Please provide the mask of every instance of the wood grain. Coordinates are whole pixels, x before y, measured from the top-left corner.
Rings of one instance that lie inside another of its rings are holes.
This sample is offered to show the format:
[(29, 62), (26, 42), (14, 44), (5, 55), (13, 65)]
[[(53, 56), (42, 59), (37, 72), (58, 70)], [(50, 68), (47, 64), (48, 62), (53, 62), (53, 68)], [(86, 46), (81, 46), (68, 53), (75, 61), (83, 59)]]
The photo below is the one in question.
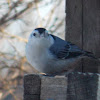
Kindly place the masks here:
[(40, 90), (41, 86), (41, 80), (39, 76), (40, 75), (28, 74), (30, 75), (25, 75), (24, 78), (24, 100), (40, 100), (40, 94), (41, 88)]
[(34, 75), (30, 74), (24, 77), (24, 100), (100, 100), (100, 74), (91, 73), (73, 72), (75, 73), (71, 73), (66, 77), (62, 76), (64, 77), (59, 76), (53, 77), (41, 76), (41, 77), (38, 75), (32, 74)]
[[(66, 15), (67, 13), (66, 18), (66, 33), (65, 37), (67, 41), (71, 41), (73, 43), (77, 45), (81, 48), (88, 51), (93, 52), (95, 56), (100, 58), (100, 0), (66, 0)], [(92, 59), (83, 59), (81, 63), (81, 61), (74, 66), (78, 67), (77, 66), (79, 67), (75, 70), (86, 72), (93, 72), (95, 73), (100, 72), (100, 61), (99, 61)]]
[[(82, 0), (66, 0), (66, 33), (65, 38), (66, 40), (71, 42), (77, 45), (81, 48), (82, 48)], [(81, 61), (79, 62), (74, 66), (77, 66), (79, 68), (76, 70), (81, 71), (82, 71), (82, 66)]]
[(67, 96), (66, 93), (67, 95), (67, 78), (65, 77), (57, 77), (59, 78), (55, 77), (42, 77), (41, 80), (41, 100), (66, 100)]
[[(83, 49), (87, 50), (88, 51), (93, 52), (96, 57), (100, 57), (100, 0), (83, 0)], [(83, 71), (86, 72), (99, 72), (98, 68), (100, 67), (99, 62), (93, 59), (94, 60), (90, 59), (84, 59), (83, 66)]]
[(98, 82), (98, 75), (96, 74), (82, 73), (73, 73), (72, 75), (72, 73), (68, 75), (68, 83), (67, 96), (67, 100), (97, 100), (97, 96)]

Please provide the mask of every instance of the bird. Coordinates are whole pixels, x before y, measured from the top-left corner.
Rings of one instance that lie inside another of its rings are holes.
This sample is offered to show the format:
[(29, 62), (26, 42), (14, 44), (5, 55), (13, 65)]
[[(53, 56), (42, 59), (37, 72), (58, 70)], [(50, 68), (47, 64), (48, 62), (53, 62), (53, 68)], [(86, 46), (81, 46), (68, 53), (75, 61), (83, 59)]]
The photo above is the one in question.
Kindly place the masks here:
[(42, 73), (45, 73), (47, 75), (51, 75), (55, 76), (58, 75), (62, 75), (67, 74), (71, 72), (75, 69), (76, 66), (73, 65), (82, 58), (87, 57), (93, 58), (95, 59), (94, 55), (93, 54), (93, 53), (86, 51), (80, 48), (76, 45), (68, 41), (66, 41), (54, 35), (49, 33), (49, 31), (48, 31), (44, 28), (40, 28), (42, 27), (38, 28), (37, 28), (33, 30), (29, 37), (28, 41), (26, 45), (26, 51), (25, 49), (26, 55), (26, 57), (29, 63), (38, 71)]

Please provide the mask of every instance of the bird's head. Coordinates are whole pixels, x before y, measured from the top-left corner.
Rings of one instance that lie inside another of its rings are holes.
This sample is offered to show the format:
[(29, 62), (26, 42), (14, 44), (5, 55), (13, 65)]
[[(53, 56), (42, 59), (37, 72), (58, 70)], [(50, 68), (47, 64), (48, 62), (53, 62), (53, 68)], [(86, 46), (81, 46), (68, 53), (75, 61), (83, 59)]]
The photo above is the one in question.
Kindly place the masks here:
[(51, 35), (47, 33), (50, 33), (44, 28), (37, 28), (33, 30), (29, 37), (29, 41), (33, 42), (31, 43), (35, 42), (37, 44), (42, 44), (40, 45), (44, 44), (45, 45), (46, 44), (47, 46), (49, 42), (50, 45), (53, 41), (51, 36), (49, 36)]
[(34, 29), (30, 35), (30, 38), (35, 38), (39, 39), (48, 38), (49, 35), (47, 30), (44, 28), (38, 28)]

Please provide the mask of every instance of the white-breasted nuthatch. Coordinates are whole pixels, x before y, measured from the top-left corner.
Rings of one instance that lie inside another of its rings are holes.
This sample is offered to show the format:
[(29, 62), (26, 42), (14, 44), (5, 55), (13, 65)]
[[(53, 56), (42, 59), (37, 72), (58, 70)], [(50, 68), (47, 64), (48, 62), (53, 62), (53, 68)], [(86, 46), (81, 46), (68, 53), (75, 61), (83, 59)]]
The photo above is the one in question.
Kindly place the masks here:
[(77, 46), (76, 45), (64, 40), (63, 40), (56, 36), (50, 34), (49, 35), (47, 30), (43, 28), (36, 28), (30, 35), (28, 42), (26, 46), (26, 56), (28, 61), (35, 69), (39, 71), (47, 74), (48, 75), (59, 75), (64, 73), (67, 72), (67, 73), (74, 69), (77, 66), (73, 66), (73, 64), (81, 58), (86, 57), (86, 56), (89, 57), (95, 58), (91, 52), (88, 52), (81, 49)]

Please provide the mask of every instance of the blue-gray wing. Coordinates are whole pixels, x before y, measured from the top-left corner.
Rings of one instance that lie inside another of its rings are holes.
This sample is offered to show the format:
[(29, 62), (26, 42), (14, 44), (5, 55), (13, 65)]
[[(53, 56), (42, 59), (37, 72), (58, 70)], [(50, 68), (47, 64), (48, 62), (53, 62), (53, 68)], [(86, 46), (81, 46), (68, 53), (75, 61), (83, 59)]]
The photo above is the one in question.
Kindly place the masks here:
[(62, 59), (74, 58), (80, 56), (84, 54), (84, 51), (75, 45), (67, 41), (65, 41), (56, 36), (52, 35), (51, 35), (54, 39), (55, 40), (54, 44), (49, 48), (51, 49), (49, 49), (51, 53), (57, 57), (57, 58)]

